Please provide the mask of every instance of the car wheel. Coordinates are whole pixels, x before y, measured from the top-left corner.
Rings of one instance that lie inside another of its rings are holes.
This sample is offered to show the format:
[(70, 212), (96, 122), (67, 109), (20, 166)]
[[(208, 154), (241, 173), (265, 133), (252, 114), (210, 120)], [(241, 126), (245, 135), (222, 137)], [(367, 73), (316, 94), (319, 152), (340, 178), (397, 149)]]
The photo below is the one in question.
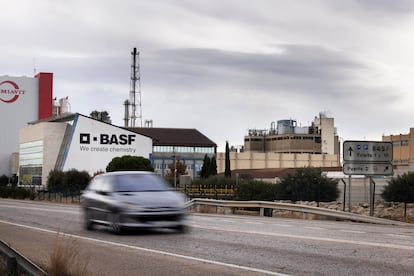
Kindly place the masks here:
[(113, 212), (109, 214), (108, 219), (109, 224), (111, 232), (115, 234), (121, 234), (122, 230), (122, 228), (120, 225), (120, 214), (118, 213)]
[(93, 224), (94, 224), (92, 220), (91, 221), (90, 212), (88, 209), (85, 209), (84, 212), (84, 229), (89, 231), (92, 230), (93, 230)]
[(186, 225), (181, 224), (181, 225), (176, 226), (175, 229), (177, 232), (181, 233), (185, 234), (183, 233), (188, 233), (190, 229), (188, 229), (190, 228)]

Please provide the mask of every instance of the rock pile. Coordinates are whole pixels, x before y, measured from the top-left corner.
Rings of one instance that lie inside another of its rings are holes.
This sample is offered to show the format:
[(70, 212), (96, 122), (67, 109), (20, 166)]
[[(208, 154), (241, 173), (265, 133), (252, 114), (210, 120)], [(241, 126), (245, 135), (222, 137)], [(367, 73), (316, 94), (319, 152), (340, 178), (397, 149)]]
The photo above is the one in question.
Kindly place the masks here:
[[(376, 202), (374, 206), (374, 216), (381, 218), (394, 220), (407, 222), (414, 223), (414, 204), (407, 204), (406, 215), (404, 217), (404, 203), (384, 202)], [(352, 205), (352, 213), (370, 216), (370, 207), (368, 203), (356, 203)], [(342, 202), (321, 202), (318, 207), (331, 209), (340, 211), (344, 210)], [(317, 206), (317, 202), (298, 201), (296, 204), (300, 204), (310, 206)]]

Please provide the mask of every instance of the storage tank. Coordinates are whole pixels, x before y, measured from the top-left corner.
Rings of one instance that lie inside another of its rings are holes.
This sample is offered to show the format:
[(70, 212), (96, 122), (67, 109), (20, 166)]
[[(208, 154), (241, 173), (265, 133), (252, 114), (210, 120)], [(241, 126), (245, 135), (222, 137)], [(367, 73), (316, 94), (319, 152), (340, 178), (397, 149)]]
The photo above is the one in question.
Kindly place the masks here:
[(287, 134), (294, 133), (295, 128), (297, 124), (296, 121), (297, 120), (288, 119), (290, 120), (278, 120), (277, 123), (277, 133), (280, 134)]
[(64, 98), (62, 98), (59, 100), (60, 110), (60, 114), (62, 114), (69, 113), (70, 111), (70, 104), (68, 100), (68, 97)]

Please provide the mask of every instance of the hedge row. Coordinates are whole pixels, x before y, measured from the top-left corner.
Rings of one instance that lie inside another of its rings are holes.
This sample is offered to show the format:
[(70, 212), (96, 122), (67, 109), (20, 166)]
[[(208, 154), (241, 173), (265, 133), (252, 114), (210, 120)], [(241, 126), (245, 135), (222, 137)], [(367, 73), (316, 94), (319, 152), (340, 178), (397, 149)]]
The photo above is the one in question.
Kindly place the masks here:
[(6, 198), (21, 199), (34, 198), (34, 193), (33, 193), (29, 190), (23, 188), (17, 187), (6, 187), (2, 186), (1, 188), (0, 186), (0, 197), (2, 198)]

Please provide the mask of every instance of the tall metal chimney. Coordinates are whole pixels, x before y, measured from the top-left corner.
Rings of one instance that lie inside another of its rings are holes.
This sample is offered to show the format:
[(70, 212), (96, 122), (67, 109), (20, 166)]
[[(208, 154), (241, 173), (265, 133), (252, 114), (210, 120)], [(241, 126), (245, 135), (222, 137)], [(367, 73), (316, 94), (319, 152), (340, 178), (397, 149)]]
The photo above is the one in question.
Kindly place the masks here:
[(131, 53), (131, 76), (130, 85), (129, 102), (127, 99), (124, 103), (125, 107), (125, 114), (124, 121), (125, 127), (136, 127), (136, 119), (139, 119), (139, 126), (142, 127), (142, 116), (141, 93), (140, 72), (139, 57), (139, 53), (135, 47)]

